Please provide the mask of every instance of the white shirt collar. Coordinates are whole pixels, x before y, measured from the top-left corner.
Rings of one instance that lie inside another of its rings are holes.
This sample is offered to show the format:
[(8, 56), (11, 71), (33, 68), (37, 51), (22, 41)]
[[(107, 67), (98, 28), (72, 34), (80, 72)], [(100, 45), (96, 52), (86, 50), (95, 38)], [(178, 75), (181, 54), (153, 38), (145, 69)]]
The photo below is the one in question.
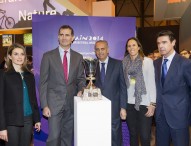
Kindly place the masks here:
[[(59, 52), (63, 54), (64, 54), (64, 50), (65, 51), (59, 44)], [(69, 55), (70, 53), (70, 49), (72, 48), (69, 48), (67, 51)]]
[(165, 59), (163, 55), (163, 60), (166, 59), (168, 59), (169, 62), (171, 62), (173, 58), (174, 57), (176, 52), (175, 53), (175, 49), (172, 54), (166, 58)]
[(102, 63), (108, 64), (109, 58), (107, 55), (107, 59), (106, 57), (105, 61), (102, 62), (99, 60), (100, 65)]

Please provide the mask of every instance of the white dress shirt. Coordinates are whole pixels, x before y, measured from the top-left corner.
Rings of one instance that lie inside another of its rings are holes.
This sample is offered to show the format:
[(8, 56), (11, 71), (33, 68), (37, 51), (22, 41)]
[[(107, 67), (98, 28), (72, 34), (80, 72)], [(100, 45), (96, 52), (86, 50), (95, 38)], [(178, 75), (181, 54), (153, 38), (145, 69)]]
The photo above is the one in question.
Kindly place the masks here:
[[(176, 52), (174, 51), (171, 55), (166, 58), (163, 57), (163, 59), (162, 63), (163, 65), (164, 59), (168, 59), (167, 63), (166, 61), (167, 68), (167, 72), (169, 68), (172, 61), (174, 57)], [(162, 68), (162, 64), (161, 67)], [(162, 71), (162, 69), (160, 70)]]
[(104, 67), (105, 65), (105, 74), (106, 74), (108, 62), (109, 61), (109, 57), (108, 56), (104, 62), (101, 62), (99, 59), (100, 72), (101, 70), (102, 64), (100, 63), (105, 63)]
[[(71, 56), (70, 51), (70, 47), (67, 51), (66, 49), (67, 53), (66, 55), (67, 57), (67, 61), (68, 67), (67, 65), (68, 69), (68, 76), (69, 74), (70, 59), (70, 54)], [(64, 55), (65, 51), (64, 53), (65, 50), (60, 46), (59, 45), (59, 49), (60, 57), (63, 65), (63, 59)]]

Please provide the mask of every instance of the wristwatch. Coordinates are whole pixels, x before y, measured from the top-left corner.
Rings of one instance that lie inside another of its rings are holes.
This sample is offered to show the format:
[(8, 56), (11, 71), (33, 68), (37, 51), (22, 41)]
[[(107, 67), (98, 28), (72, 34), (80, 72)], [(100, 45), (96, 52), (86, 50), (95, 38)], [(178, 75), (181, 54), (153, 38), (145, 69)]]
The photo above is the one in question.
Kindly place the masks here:
[(156, 107), (156, 103), (151, 102), (150, 105), (154, 106), (155, 107)]

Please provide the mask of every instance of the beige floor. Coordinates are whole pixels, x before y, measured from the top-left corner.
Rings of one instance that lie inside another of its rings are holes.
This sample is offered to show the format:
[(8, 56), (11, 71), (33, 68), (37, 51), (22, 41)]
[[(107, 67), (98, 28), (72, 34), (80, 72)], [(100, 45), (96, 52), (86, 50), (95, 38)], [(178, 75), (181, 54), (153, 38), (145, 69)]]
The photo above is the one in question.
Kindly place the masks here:
[[(152, 126), (151, 133), (151, 145), (149, 146), (156, 146), (155, 141), (155, 137), (156, 127), (154, 126)], [(191, 126), (189, 130), (190, 130), (190, 145), (188, 146), (191, 146)], [(34, 146), (34, 144), (29, 145), (32, 146)], [(173, 145), (172, 144), (172, 146), (173, 146)]]

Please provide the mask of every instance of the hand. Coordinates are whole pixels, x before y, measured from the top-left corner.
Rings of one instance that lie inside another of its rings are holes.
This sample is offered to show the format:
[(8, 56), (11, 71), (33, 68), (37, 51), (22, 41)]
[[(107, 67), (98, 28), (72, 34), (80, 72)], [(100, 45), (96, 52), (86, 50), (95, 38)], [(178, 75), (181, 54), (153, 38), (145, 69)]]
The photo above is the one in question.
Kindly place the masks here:
[(126, 109), (121, 108), (120, 112), (120, 116), (122, 120), (125, 120), (127, 115)]
[(51, 117), (51, 113), (49, 108), (47, 107), (49, 106), (47, 106), (43, 108), (43, 115), (48, 118), (49, 117)]
[(0, 139), (4, 140), (4, 141), (8, 142), (8, 137), (7, 130), (4, 130), (0, 131)]
[(37, 132), (39, 132), (41, 128), (41, 124), (42, 123), (39, 122), (35, 123), (35, 128)]
[(78, 97), (82, 97), (82, 91), (79, 91), (77, 94)]
[(148, 111), (147, 112), (145, 115), (146, 117), (150, 117), (154, 115), (155, 110), (155, 106), (151, 105), (150, 105), (148, 106), (147, 107)]

